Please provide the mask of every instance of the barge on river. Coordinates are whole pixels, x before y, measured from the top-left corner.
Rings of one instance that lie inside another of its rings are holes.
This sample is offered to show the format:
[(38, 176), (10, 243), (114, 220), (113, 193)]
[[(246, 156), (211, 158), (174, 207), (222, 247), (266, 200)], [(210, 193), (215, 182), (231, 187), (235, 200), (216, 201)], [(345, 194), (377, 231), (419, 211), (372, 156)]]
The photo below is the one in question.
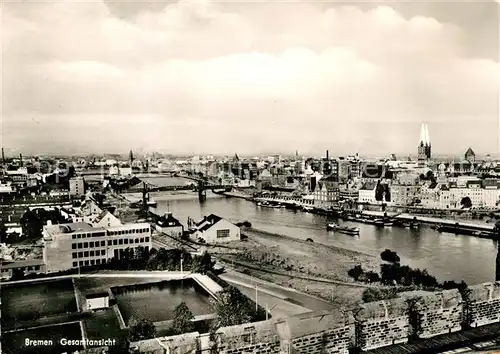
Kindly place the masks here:
[(337, 224), (333, 223), (329, 223), (328, 225), (327, 223), (327, 230), (330, 231), (338, 231), (336, 232), (352, 235), (359, 235), (359, 228), (355, 227), (345, 226), (341, 226)]

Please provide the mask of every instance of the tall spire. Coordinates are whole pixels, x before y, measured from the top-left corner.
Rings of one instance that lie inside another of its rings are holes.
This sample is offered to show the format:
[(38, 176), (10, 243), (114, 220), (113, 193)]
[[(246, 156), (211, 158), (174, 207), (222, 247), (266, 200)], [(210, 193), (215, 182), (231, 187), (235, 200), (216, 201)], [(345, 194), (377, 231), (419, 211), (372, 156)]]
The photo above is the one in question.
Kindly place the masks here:
[(420, 137), (420, 142), (418, 143), (422, 143), (424, 146), (426, 143), (426, 127), (425, 123), (422, 122), (421, 126)]
[(428, 126), (426, 122), (425, 124), (425, 144), (427, 145), (431, 145), (431, 143), (429, 133)]

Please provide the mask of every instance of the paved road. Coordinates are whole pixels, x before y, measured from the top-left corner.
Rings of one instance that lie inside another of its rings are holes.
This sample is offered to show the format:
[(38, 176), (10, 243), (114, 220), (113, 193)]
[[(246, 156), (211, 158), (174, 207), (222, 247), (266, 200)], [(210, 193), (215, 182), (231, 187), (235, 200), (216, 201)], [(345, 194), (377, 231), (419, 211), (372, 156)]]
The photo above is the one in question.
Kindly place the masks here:
[(281, 315), (290, 315), (312, 311), (321, 310), (331, 310), (336, 306), (318, 298), (278, 285), (252, 277), (242, 274), (230, 269), (226, 268), (227, 272), (220, 276), (224, 280), (236, 286), (247, 296), (255, 301), (255, 286), (257, 283), (257, 295), (259, 304), (265, 307), (267, 301), (272, 316)]

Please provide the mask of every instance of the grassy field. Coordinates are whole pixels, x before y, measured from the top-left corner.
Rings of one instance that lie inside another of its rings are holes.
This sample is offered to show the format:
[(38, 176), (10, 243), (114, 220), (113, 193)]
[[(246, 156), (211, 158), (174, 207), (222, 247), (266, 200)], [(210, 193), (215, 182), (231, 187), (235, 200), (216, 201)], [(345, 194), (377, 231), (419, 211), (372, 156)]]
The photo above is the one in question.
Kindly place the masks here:
[(40, 282), (32, 284), (12, 285), (3, 286), (1, 290), (2, 310), (2, 325), (3, 329), (11, 328), (17, 321), (30, 321), (49, 316), (67, 313), (72, 313), (77, 311), (77, 306), (71, 279), (66, 279), (54, 281)]
[[(62, 353), (66, 352), (70, 353), (84, 348), (79, 346), (63, 346), (58, 342), (63, 338), (71, 340), (82, 340), (81, 331), (79, 323), (71, 323), (69, 324), (57, 325), (45, 327), (41, 327), (29, 330), (15, 332), (2, 335), (2, 353), (9, 354), (45, 354)], [(33, 347), (35, 346), (26, 347), (25, 342), (26, 338), (36, 340), (52, 340), (52, 345)]]

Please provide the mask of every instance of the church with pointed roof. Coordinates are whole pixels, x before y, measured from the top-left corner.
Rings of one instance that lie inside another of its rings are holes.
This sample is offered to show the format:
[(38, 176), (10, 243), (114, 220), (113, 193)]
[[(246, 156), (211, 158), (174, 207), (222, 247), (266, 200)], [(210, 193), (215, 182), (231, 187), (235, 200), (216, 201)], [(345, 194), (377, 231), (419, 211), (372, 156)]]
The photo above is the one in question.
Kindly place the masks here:
[(473, 150), (469, 147), (465, 154), (465, 160), (471, 162), (475, 162), (475, 158), (476, 156)]
[(418, 159), (419, 161), (423, 161), (431, 159), (431, 145), (427, 123), (422, 123), (421, 128), (420, 137), (420, 141), (418, 147)]

